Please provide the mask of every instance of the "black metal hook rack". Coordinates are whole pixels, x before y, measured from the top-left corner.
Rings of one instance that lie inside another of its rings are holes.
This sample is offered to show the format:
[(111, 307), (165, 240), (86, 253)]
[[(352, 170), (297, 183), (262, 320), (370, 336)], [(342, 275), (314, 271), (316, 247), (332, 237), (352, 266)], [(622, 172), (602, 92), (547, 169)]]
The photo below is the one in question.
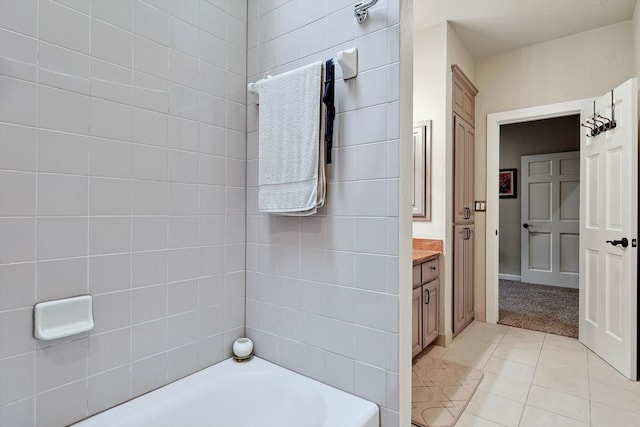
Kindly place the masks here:
[(600, 134), (614, 129), (617, 125), (615, 118), (615, 113), (614, 94), (612, 89), (611, 92), (611, 118), (605, 117), (596, 112), (595, 100), (593, 103), (593, 113), (592, 117), (585, 122), (580, 125), (588, 129), (587, 137), (594, 137)]

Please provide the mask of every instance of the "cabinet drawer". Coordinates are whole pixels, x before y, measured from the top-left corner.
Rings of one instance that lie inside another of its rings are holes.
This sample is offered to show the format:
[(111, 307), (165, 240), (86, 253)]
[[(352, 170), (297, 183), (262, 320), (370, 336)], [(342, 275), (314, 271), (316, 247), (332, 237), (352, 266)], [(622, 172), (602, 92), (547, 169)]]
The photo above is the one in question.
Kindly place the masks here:
[[(421, 265), (421, 277), (422, 283), (426, 283), (439, 277), (439, 264), (437, 259), (430, 261), (426, 262)], [(414, 284), (415, 282), (415, 272), (414, 273)], [(415, 270), (415, 266), (414, 269)]]
[(413, 279), (412, 283), (414, 288), (422, 283), (421, 276), (421, 266), (422, 264), (413, 267)]

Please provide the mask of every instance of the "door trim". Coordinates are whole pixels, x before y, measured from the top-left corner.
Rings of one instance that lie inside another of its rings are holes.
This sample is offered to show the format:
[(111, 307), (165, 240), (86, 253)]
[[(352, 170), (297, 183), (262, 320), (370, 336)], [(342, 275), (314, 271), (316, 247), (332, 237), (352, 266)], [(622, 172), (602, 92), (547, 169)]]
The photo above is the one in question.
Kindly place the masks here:
[(487, 151), (486, 196), (487, 200), (486, 211), (486, 270), (485, 275), (486, 295), (486, 322), (495, 324), (498, 320), (498, 287), (499, 239), (497, 234), (499, 229), (499, 200), (498, 185), (500, 134), (500, 125), (580, 114), (582, 107), (589, 100), (577, 100), (566, 102), (487, 114)]

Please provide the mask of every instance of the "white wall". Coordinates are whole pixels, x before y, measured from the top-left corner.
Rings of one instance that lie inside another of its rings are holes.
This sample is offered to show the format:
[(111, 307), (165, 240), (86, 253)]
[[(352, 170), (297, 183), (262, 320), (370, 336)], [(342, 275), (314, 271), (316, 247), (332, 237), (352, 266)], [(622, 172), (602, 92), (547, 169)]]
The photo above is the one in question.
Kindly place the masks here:
[(414, 116), (414, 122), (432, 120), (432, 153), (430, 169), (432, 194), (431, 207), (431, 221), (414, 220), (413, 225), (413, 237), (420, 238), (445, 239), (447, 207), (445, 189), (447, 185), (447, 170), (446, 166), (447, 152), (446, 144), (447, 132), (446, 105), (446, 66), (447, 24), (442, 23), (435, 26), (418, 31), (414, 34), (414, 90), (413, 94)]
[(317, 215), (300, 218), (259, 214), (257, 207), (257, 180), (258, 116), (261, 110), (252, 99), (248, 108), (247, 257), (247, 334), (255, 340), (257, 355), (375, 402), (382, 408), (382, 426), (399, 426), (399, 209), (399, 23), (399, 0), (382, 1), (369, 11), (369, 19), (360, 26), (353, 17), (353, 2), (338, 0), (272, 2), (249, 0), (248, 76), (250, 81), (258, 80), (268, 71), (275, 74), (315, 61), (334, 57), (339, 50), (353, 46), (359, 47), (359, 74), (354, 80), (336, 82), (337, 113), (333, 163), (328, 168), (327, 202)]
[[(633, 45), (631, 21), (621, 23), (518, 49), (478, 60), (475, 69), (475, 83), (479, 90), (476, 100), (476, 159), (475, 186), (476, 200), (486, 200), (486, 171), (483, 167), (486, 163), (486, 117), (488, 113), (498, 112), (601, 95), (634, 75)], [(476, 219), (475, 313), (485, 313), (485, 223), (481, 217)], [(594, 52), (598, 53), (595, 61)]]
[[(228, 357), (233, 339), (244, 334), (244, 286), (246, 119), (246, 2), (176, 2), (0, 0), (0, 249), (0, 426), (58, 426), (67, 425)], [(95, 329), (87, 334), (50, 342), (36, 342), (32, 337), (32, 306), (35, 302), (90, 293), (94, 298)]]
[(636, 77), (640, 78), (640, 0), (637, 0), (632, 21), (633, 31), (633, 44), (635, 56), (635, 67)]

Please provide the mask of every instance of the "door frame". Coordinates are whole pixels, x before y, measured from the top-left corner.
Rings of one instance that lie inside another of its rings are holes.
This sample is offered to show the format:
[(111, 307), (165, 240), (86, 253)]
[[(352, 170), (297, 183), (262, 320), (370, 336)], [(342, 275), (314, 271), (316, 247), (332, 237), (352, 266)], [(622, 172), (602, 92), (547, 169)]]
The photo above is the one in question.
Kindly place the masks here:
[(580, 115), (582, 108), (588, 100), (584, 99), (552, 104), (487, 114), (487, 132), (486, 151), (487, 155), (486, 190), (486, 227), (485, 231), (486, 239), (486, 269), (485, 274), (486, 322), (495, 324), (499, 321), (498, 286), (499, 248), (499, 194), (498, 187), (500, 135), (500, 126), (508, 124), (575, 115)]

